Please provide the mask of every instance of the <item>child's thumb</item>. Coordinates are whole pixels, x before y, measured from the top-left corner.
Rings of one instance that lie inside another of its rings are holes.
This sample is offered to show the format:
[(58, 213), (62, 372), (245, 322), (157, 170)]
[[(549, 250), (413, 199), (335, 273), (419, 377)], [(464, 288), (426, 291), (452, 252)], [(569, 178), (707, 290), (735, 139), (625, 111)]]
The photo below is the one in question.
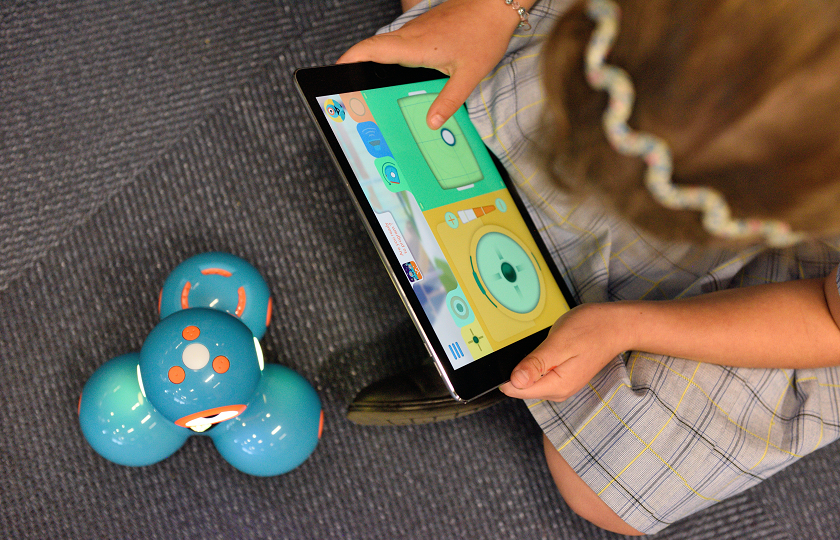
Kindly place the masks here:
[(518, 389), (525, 389), (530, 387), (544, 376), (546, 371), (546, 365), (540, 358), (532, 353), (517, 365), (514, 369), (510, 379), (511, 384)]

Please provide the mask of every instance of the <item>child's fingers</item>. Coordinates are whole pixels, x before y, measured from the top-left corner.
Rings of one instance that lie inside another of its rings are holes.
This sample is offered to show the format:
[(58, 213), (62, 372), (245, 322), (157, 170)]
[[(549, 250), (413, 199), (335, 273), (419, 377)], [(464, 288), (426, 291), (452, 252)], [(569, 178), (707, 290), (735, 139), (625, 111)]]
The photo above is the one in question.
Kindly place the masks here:
[(560, 317), (549, 332), (545, 340), (514, 368), (509, 382), (499, 388), (510, 397), (529, 399), (538, 398), (559, 401), (567, 399), (584, 387), (600, 370), (625, 349), (604, 331), (613, 327), (609, 318), (604, 316), (604, 304), (584, 304), (571, 310)]
[[(385, 64), (399, 64), (410, 67), (414, 67), (424, 65), (423, 59), (418, 56), (418, 47), (397, 34), (382, 34), (367, 39), (354, 45), (339, 58), (337, 64), (370, 61)], [(425, 65), (451, 75), (451, 79), (446, 84), (430, 107), (426, 119), (430, 129), (438, 129), (462, 106), (484, 75), (452, 69), (448, 66)]]
[(455, 70), (435, 100), (430, 107), (427, 116), (427, 123), (430, 128), (434, 130), (439, 128), (463, 105), (480, 81), (480, 76), (477, 77), (469, 73), (464, 73)]
[(337, 60), (336, 64), (352, 63), (366, 61), (376, 61), (382, 63), (387, 63), (380, 60), (374, 60), (374, 58), (388, 51), (387, 40), (382, 39), (383, 36), (372, 36), (354, 45), (349, 49)]
[(599, 369), (598, 362), (591, 358), (570, 358), (559, 365), (542, 372), (539, 378), (530, 380), (523, 386), (517, 386), (522, 382), (517, 380), (517, 372), (525, 361), (515, 368), (510, 382), (506, 383), (500, 387), (501, 391), (510, 397), (522, 399), (546, 399), (554, 401), (563, 401), (572, 396), (588, 383)]
[(338, 64), (368, 61), (384, 64), (399, 64), (414, 68), (419, 65), (418, 50), (417, 45), (413, 45), (394, 32), (370, 37), (356, 44), (349, 49), (337, 60)]

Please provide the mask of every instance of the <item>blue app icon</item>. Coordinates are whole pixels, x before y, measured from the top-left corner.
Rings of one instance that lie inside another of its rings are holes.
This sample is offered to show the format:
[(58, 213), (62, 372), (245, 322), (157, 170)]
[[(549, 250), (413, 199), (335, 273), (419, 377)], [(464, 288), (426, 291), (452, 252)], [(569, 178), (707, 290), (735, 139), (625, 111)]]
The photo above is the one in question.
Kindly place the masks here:
[(377, 124), (371, 121), (368, 121), (357, 124), (357, 129), (366, 149), (373, 157), (378, 158), (387, 156), (391, 156), (390, 150)]

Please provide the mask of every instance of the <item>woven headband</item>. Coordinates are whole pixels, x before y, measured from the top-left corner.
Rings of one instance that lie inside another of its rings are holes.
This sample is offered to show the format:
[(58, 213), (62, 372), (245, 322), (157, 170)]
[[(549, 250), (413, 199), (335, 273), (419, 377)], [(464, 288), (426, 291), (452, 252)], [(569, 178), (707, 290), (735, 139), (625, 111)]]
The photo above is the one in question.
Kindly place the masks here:
[(627, 123), (632, 111), (635, 95), (634, 87), (628, 74), (620, 68), (605, 63), (606, 56), (613, 44), (618, 32), (619, 18), (619, 8), (613, 0), (588, 0), (588, 16), (597, 23), (586, 52), (586, 75), (589, 83), (595, 90), (605, 90), (610, 97), (608, 106), (603, 116), (603, 124), (608, 139), (617, 151), (624, 155), (642, 157), (647, 165), (645, 184), (656, 201), (668, 208), (678, 210), (695, 210), (703, 213), (702, 222), (706, 231), (715, 236), (732, 239), (763, 237), (768, 245), (775, 247), (784, 247), (792, 245), (804, 239), (804, 235), (792, 232), (790, 226), (778, 220), (746, 219), (733, 219), (729, 207), (719, 192), (709, 187), (677, 187), (672, 182), (673, 163), (668, 145), (662, 139), (650, 134), (632, 130)]

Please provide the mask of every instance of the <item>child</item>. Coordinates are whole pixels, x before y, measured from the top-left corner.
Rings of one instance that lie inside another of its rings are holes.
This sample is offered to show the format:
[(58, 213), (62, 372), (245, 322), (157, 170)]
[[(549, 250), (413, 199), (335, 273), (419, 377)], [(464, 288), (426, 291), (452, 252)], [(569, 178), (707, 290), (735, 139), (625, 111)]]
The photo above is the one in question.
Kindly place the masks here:
[[(434, 67), (452, 76), (427, 117), (430, 126), (440, 125), (466, 98), (473, 123), (534, 203), (533, 214), (544, 225), (548, 246), (583, 303), (556, 322), (546, 342), (519, 364), (502, 391), (525, 400), (545, 433), (546, 458), (557, 485), (572, 509), (603, 528), (626, 534), (652, 533), (683, 517), (740, 492), (840, 436), (840, 302), (836, 235), (840, 229), (840, 125), (835, 105), (840, 99), (840, 6), (828, 0), (804, 3), (793, 0), (624, 0), (620, 18), (609, 1), (519, 3), (524, 11), (510, 9), (504, 0), (448, 0), (387, 35), (379, 35), (352, 48), (340, 61), (372, 60)], [(634, 101), (624, 78), (604, 63), (624, 68), (637, 91)], [(539, 154), (547, 174), (537, 170)], [(590, 197), (569, 198), (568, 191)], [(688, 193), (680, 186), (701, 187)]]

